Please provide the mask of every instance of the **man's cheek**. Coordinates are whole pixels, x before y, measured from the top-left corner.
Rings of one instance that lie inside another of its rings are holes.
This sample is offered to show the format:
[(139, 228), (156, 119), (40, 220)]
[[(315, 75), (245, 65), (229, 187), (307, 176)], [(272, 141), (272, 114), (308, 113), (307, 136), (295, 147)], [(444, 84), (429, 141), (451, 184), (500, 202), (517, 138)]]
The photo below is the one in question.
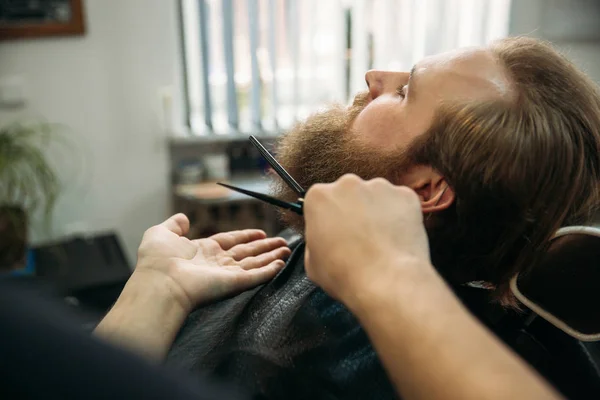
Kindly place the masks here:
[(393, 139), (393, 133), (404, 125), (403, 120), (406, 116), (406, 110), (398, 100), (389, 96), (382, 96), (368, 104), (355, 119), (355, 126), (363, 133), (367, 133), (371, 136), (379, 137), (383, 141)]
[(376, 150), (384, 150), (395, 145), (396, 135), (394, 134), (394, 130), (390, 125), (385, 117), (365, 113), (365, 115), (361, 114), (356, 120), (353, 126), (353, 131), (357, 137), (358, 140), (367, 146)]

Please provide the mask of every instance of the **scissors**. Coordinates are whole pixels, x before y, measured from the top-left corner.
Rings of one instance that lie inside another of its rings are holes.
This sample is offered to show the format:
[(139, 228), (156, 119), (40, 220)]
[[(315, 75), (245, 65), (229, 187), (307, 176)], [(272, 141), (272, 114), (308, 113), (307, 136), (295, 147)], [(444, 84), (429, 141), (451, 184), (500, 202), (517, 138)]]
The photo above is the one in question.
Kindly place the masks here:
[(303, 215), (303, 208), (305, 191), (302, 187), (277, 161), (273, 156), (254, 136), (249, 136), (250, 141), (257, 149), (269, 164), (288, 186), (298, 194), (297, 202), (294, 203), (285, 201), (260, 193), (222, 183), (218, 183), (219, 185), (252, 197), (277, 207), (289, 210), (299, 215)]

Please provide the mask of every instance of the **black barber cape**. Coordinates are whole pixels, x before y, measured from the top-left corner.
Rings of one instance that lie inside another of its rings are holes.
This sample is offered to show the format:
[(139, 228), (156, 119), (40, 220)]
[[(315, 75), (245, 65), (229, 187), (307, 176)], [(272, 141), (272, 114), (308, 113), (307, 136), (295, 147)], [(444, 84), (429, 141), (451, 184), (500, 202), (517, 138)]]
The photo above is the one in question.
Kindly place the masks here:
[(264, 286), (241, 294), (231, 299), (197, 310), (191, 314), (181, 331), (167, 359), (167, 363), (188, 370), (209, 372), (233, 381), (260, 398), (275, 399), (392, 399), (397, 397), (366, 334), (352, 314), (341, 304), (331, 298), (309, 281), (304, 270), (304, 243), (296, 247), (286, 265), (276, 278)]
[[(285, 268), (268, 284), (232, 298), (195, 311), (190, 316), (181, 331), (167, 359), (168, 364), (200, 374), (205, 371), (236, 382), (258, 398), (275, 399), (393, 399), (397, 397), (368, 338), (358, 322), (344, 306), (329, 297), (307, 279), (304, 269), (304, 246), (301, 242), (293, 252)], [(526, 310), (518, 311), (507, 310), (490, 300), (489, 291), (472, 285), (453, 287), (454, 292), (476, 317), (570, 399), (600, 399), (600, 360), (597, 346), (579, 342)]]

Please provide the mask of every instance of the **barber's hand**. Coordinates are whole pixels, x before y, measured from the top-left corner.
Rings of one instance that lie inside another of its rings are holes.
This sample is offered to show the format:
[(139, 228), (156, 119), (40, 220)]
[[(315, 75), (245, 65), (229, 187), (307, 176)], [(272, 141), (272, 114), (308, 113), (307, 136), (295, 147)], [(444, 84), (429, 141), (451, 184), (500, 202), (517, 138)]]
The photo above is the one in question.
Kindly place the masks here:
[(184, 214), (176, 214), (161, 224), (150, 228), (145, 233), (138, 251), (138, 261), (134, 274), (139, 282), (151, 282), (167, 288), (166, 292), (174, 296), (187, 313), (195, 307), (251, 288), (266, 282), (274, 277), (284, 265), (284, 260), (291, 253), (283, 238), (267, 238), (262, 230), (245, 230), (221, 233), (205, 239), (191, 240), (184, 237), (189, 229), (189, 221)]
[(382, 178), (365, 181), (354, 175), (345, 175), (334, 183), (313, 185), (305, 196), (304, 211), (306, 226), (306, 256), (305, 265), (308, 277), (336, 299), (347, 302), (370, 285), (385, 287), (385, 282), (400, 277), (415, 268), (430, 267), (429, 249), (419, 200), (415, 192), (406, 187), (395, 186)]

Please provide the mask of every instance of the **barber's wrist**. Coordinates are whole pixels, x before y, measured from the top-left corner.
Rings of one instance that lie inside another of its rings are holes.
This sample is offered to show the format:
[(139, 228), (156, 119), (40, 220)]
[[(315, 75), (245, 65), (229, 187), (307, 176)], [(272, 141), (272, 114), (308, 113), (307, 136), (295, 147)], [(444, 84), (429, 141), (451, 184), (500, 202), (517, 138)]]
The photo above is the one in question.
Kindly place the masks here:
[(143, 302), (154, 303), (161, 303), (177, 310), (186, 315), (192, 311), (193, 306), (178, 284), (165, 271), (148, 268), (141, 268), (138, 266), (133, 272), (124, 289), (120, 298), (124, 296), (124, 300), (135, 301), (137, 303)]
[(380, 266), (374, 265), (369, 268), (373, 271), (370, 277), (355, 285), (354, 289), (346, 294), (342, 300), (351, 311), (360, 318), (375, 311), (388, 306), (390, 302), (404, 304), (409, 307), (411, 301), (417, 296), (421, 296), (425, 292), (444, 283), (442, 279), (429, 261), (410, 257), (397, 257), (384, 261), (385, 265)]
[(136, 270), (131, 276), (113, 307), (95, 330), (96, 334), (113, 343), (130, 349), (152, 359), (162, 359), (166, 354), (189, 312), (173, 294), (166, 277), (161, 278), (152, 271), (142, 270)]

